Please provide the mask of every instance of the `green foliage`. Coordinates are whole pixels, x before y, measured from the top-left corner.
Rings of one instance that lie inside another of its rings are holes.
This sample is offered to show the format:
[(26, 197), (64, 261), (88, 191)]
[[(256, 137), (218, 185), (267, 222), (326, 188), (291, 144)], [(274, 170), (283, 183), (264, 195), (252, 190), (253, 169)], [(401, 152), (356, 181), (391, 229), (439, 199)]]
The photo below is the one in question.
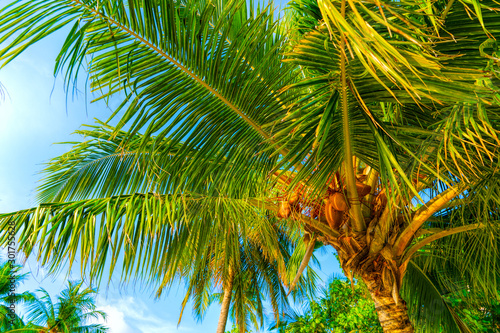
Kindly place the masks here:
[(476, 297), (473, 306), (467, 300), (467, 294), (460, 294), (450, 295), (446, 296), (447, 301), (454, 310), (461, 315), (462, 319), (474, 332), (480, 333), (496, 333), (500, 332), (500, 302), (496, 300), (482, 297)]
[(378, 333), (382, 331), (373, 303), (363, 283), (357, 280), (352, 288), (350, 282), (346, 280), (336, 278), (331, 280), (327, 288), (319, 299), (309, 300), (308, 309), (304, 314), (289, 313), (284, 321), (279, 323), (276, 330), (282, 333), (344, 333), (348, 332), (371, 333)]
[[(70, 30), (56, 61), (56, 72), (63, 72), (69, 86), (83, 66), (89, 74), (90, 87), (101, 99), (116, 98), (120, 104), (111, 117), (118, 126), (104, 125), (80, 133), (91, 138), (49, 163), (39, 196), (39, 207), (0, 216), (1, 241), (6, 242), (6, 225), (15, 224), (19, 234), (19, 248), (28, 255), (38, 251), (40, 261), (55, 270), (65, 261), (80, 262), (82, 271), (99, 281), (107, 264), (110, 276), (121, 263), (121, 279), (140, 278), (158, 287), (158, 295), (178, 279), (187, 279), (188, 291), (185, 301), (193, 296), (200, 316), (209, 304), (211, 281), (220, 287), (230, 274), (251, 266), (259, 268), (235, 285), (264, 280), (276, 315), (287, 305), (285, 288), (305, 249), (296, 242), (307, 233), (337, 249), (346, 274), (365, 273), (382, 278), (382, 291), (405, 297), (415, 324), (427, 331), (470, 332), (443, 296), (456, 284), (470, 288), (480, 297), (500, 299), (497, 283), (500, 270), (500, 257), (496, 242), (500, 227), (499, 207), (500, 88), (497, 41), (500, 37), (498, 2), (487, 0), (399, 0), (298, 0), (291, 4), (283, 21), (277, 20), (271, 1), (256, 7), (248, 1), (161, 0), (39, 0), (14, 2), (0, 11), (0, 62), (5, 65), (32, 44), (67, 25)], [(371, 330), (355, 319), (369, 309), (342, 285), (335, 288), (341, 302), (329, 305), (332, 294), (325, 294), (325, 302), (311, 302), (310, 314), (296, 319), (323, 330), (352, 325), (349, 329)], [(320, 218), (333, 176), (347, 187), (337, 186), (350, 202), (342, 224)], [(367, 182), (372, 176), (370, 202), (357, 201), (353, 156), (365, 166)], [(255, 305), (261, 314), (260, 291), (238, 296), (245, 305)], [(294, 186), (302, 188), (301, 199), (292, 200), (289, 193)], [(295, 205), (282, 215), (276, 205), (280, 201)], [(242, 323), (247, 319), (242, 306), (235, 315)], [(437, 320), (433, 311), (437, 308), (445, 312)], [(273, 270), (267, 271), (261, 264), (270, 262)], [(340, 309), (342, 301), (356, 306)], [(415, 211), (414, 200), (424, 204)]]
[[(20, 283), (26, 278), (27, 274), (18, 274), (22, 266), (14, 265), (9, 261), (5, 261), (0, 266), (0, 332), (5, 332), (14, 329), (21, 328), (25, 326), (21, 317), (18, 316), (19, 310), (19, 305), (24, 303), (28, 304), (34, 300), (35, 296), (31, 292), (15, 293), (15, 292)], [(10, 311), (12, 303), (15, 307), (14, 311)]]
[(27, 327), (30, 328), (26, 331), (68, 333), (80, 332), (91, 333), (104, 333), (108, 331), (108, 328), (101, 324), (89, 324), (88, 322), (106, 318), (105, 313), (96, 309), (95, 300), (95, 295), (96, 291), (91, 288), (82, 288), (82, 282), (78, 283), (68, 282), (68, 287), (61, 292), (57, 297), (55, 302), (44, 288), (37, 290), (43, 295), (36, 298), (28, 307), (28, 313), (27, 318), (30, 322)]
[[(100, 324), (87, 324), (89, 320), (105, 319), (106, 316), (104, 312), (96, 310), (95, 295), (96, 291), (90, 288), (82, 289), (82, 283), (76, 283), (68, 282), (68, 287), (61, 292), (55, 304), (46, 290), (40, 288), (37, 292), (42, 294), (41, 298), (29, 291), (11, 294), (11, 284), (13, 278), (16, 287), (27, 278), (28, 273), (18, 274), (22, 266), (14, 265), (11, 269), (11, 263), (7, 261), (0, 266), (0, 332), (25, 333), (35, 332), (40, 333), (46, 332), (69, 333), (81, 332), (90, 333), (107, 333), (108, 328)], [(20, 303), (26, 305), (27, 312), (26, 320), (18, 316)], [(13, 302), (16, 306), (16, 314), (15, 319), (7, 315), (11, 313), (10, 306)], [(10, 324), (12, 319), (15, 324)]]
[[(236, 325), (234, 325), (232, 326), (230, 331), (226, 331), (225, 333), (240, 333), (240, 331)], [(253, 331), (246, 331), (246, 333), (253, 333)]]

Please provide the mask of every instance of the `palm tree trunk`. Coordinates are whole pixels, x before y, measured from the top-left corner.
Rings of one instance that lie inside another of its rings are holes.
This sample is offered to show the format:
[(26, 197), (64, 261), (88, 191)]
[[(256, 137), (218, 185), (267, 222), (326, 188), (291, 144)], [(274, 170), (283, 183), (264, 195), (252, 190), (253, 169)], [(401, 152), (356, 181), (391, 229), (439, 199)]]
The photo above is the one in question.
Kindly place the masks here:
[(222, 305), (217, 329), (216, 333), (224, 333), (226, 325), (231, 301), (233, 284), (234, 277), (234, 273), (230, 268), (230, 273), (229, 280), (227, 284), (224, 288), (224, 293)]
[(405, 302), (398, 294), (397, 297), (398, 301), (397, 304), (390, 290), (384, 290), (380, 288), (381, 284), (381, 280), (373, 277), (364, 277), (363, 279), (368, 288), (368, 289), (375, 304), (376, 311), (384, 333), (414, 333), (414, 329), (409, 319)]

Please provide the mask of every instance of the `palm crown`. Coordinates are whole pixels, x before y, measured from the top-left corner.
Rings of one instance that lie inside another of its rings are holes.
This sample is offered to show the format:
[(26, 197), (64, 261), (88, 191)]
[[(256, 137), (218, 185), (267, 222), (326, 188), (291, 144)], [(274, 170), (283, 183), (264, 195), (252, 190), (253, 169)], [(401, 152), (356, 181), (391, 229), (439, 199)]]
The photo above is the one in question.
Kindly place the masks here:
[(64, 289), (54, 302), (47, 291), (43, 289), (37, 290), (43, 295), (40, 297), (35, 297), (35, 299), (28, 308), (30, 323), (27, 327), (13, 332), (29, 332), (66, 333), (75, 332), (96, 333), (104, 333), (108, 331), (107, 327), (101, 324), (91, 323), (87, 323), (92, 320), (95, 321), (105, 319), (105, 313), (96, 309), (95, 301), (93, 295), (96, 292), (91, 288), (82, 288), (82, 283), (77, 283), (69, 282), (68, 287)]
[[(56, 71), (63, 71), (69, 85), (84, 64), (88, 67), (92, 89), (102, 98), (117, 96), (123, 101), (112, 117), (119, 120), (114, 128), (103, 126), (83, 133), (92, 139), (75, 145), (74, 150), (53, 160), (46, 168), (48, 174), (40, 188), (40, 207), (1, 216), (2, 224), (17, 221), (22, 247), (28, 254), (38, 245), (40, 258), (55, 265), (69, 257), (71, 263), (78, 254), (93, 277), (101, 276), (109, 252), (112, 271), (123, 252), (123, 274), (163, 279), (163, 286), (179, 273), (185, 252), (199, 261), (208, 259), (202, 251), (203, 238), (218, 234), (216, 246), (229, 246), (235, 254), (226, 258), (240, 258), (241, 241), (258, 245), (265, 256), (276, 260), (280, 276), (294, 288), (288, 279), (274, 216), (288, 234), (301, 229), (307, 248), (298, 276), (306, 265), (317, 240), (335, 248), (346, 276), (363, 278), (373, 298), (385, 332), (413, 332), (406, 308), (418, 309), (413, 322), (430, 330), (442, 326), (447, 332), (468, 330), (440, 296), (443, 292), (465, 286), (497, 298), (498, 255), (497, 251), (499, 118), (497, 41), (499, 27), (496, 3), (472, 1), (299, 1), (292, 3), (283, 20), (277, 20), (272, 6), (253, 6), (241, 1), (218, 2), (192, 1), (39, 1), (21, 2), (4, 9), (0, 18), (1, 42), (14, 38), (0, 54), (5, 63), (42, 37), (66, 25), (72, 27), (56, 62)], [(231, 265), (226, 261), (223, 271), (227, 279)], [(443, 314), (437, 318), (429, 319), (438, 308)]]
[(0, 332), (6, 332), (23, 327), (24, 325), (23, 318), (18, 315), (15, 310), (22, 303), (28, 304), (34, 300), (34, 295), (28, 291), (16, 294), (14, 285), (16, 286), (27, 277), (26, 274), (19, 274), (20, 266), (15, 265), (10, 261), (3, 261), (0, 266)]

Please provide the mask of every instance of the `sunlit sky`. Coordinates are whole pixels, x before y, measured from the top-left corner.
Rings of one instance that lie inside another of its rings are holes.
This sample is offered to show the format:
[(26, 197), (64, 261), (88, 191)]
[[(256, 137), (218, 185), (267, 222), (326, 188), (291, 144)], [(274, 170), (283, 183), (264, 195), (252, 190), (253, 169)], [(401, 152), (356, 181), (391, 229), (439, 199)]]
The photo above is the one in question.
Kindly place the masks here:
[[(83, 91), (74, 97), (65, 93), (61, 76), (54, 78), (53, 72), (54, 60), (65, 36), (64, 31), (44, 40), (27, 51), (5, 67), (0, 70), (0, 81), (4, 95), (0, 103), (0, 213), (13, 211), (34, 206), (34, 191), (44, 162), (68, 150), (70, 145), (54, 145), (55, 142), (78, 141), (80, 137), (69, 135), (83, 124), (92, 124), (95, 118), (105, 121), (111, 113), (113, 101), (107, 106), (103, 102), (89, 103), (94, 96), (85, 96), (83, 92), (85, 84), (82, 80), (79, 88)], [(197, 322), (190, 313), (191, 305), (187, 306), (181, 324), (177, 326), (184, 289), (182, 285), (177, 286), (159, 300), (155, 300), (153, 291), (138, 283), (134, 285), (120, 285), (118, 279), (113, 279), (110, 285), (101, 285), (98, 297), (98, 307), (108, 314), (107, 324), (111, 333), (200, 332), (215, 332), (220, 308), (216, 303), (208, 311), (202, 323)], [(29, 259), (25, 266), (25, 271), (33, 274), (17, 291), (34, 290), (42, 287), (48, 290), (54, 296), (64, 289), (68, 279), (75, 280), (82, 279), (77, 271), (68, 276), (64, 272), (56, 276), (47, 276), (43, 268), (33, 259)], [(322, 266), (319, 276), (325, 280), (333, 274), (340, 274), (340, 270), (333, 254), (329, 250), (318, 255)], [(8, 1), (0, 0), (0, 7), (4, 6)], [(230, 329), (232, 325), (229, 321), (226, 330)]]

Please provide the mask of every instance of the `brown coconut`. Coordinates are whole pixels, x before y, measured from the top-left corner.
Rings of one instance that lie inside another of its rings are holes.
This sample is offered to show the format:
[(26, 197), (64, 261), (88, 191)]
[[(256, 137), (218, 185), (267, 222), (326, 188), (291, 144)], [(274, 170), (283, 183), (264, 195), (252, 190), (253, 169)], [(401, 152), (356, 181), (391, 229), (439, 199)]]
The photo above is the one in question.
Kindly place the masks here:
[(342, 211), (336, 210), (334, 209), (332, 204), (329, 202), (325, 207), (325, 216), (329, 226), (333, 229), (338, 229), (342, 223), (343, 219), (344, 212)]
[(364, 184), (361, 182), (356, 182), (356, 186), (357, 192), (359, 197), (362, 198), (367, 195), (371, 192), (371, 186)]
[(281, 201), (279, 205), (278, 216), (278, 217), (283, 218), (287, 218), (290, 216), (291, 208), (289, 203), (287, 202), (289, 201)]
[(344, 211), (348, 209), (347, 203), (343, 194), (339, 192), (336, 192), (329, 196), (329, 201), (335, 210), (340, 211)]

